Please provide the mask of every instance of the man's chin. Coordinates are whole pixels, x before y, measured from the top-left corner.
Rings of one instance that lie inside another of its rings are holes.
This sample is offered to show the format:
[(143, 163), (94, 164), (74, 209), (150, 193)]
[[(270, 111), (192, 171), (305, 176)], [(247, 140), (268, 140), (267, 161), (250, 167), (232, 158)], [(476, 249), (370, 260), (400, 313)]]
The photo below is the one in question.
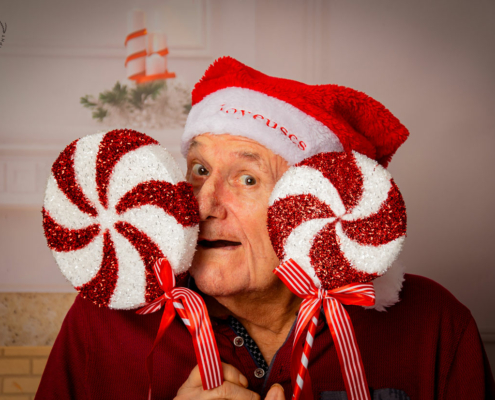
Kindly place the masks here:
[(243, 246), (230, 246), (218, 248), (205, 248), (201, 246), (198, 246), (192, 262), (191, 270), (202, 271), (208, 269), (212, 269), (220, 272), (229, 270), (234, 265), (239, 265), (244, 259)]
[(189, 270), (191, 275), (194, 279), (195, 283), (199, 290), (207, 295), (214, 297), (218, 297), (233, 296), (243, 291), (242, 288), (241, 276), (233, 276), (232, 273), (227, 273), (218, 268), (213, 265), (208, 265), (201, 263), (192, 264), (194, 265)]

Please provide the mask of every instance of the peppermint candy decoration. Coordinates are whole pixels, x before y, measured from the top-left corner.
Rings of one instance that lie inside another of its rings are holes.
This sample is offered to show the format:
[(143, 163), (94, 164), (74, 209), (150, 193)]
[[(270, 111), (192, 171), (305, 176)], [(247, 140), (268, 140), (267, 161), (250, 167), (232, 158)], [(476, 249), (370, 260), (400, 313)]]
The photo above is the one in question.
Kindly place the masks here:
[(384, 274), (399, 255), (406, 233), (406, 214), (404, 201), (389, 172), (375, 161), (359, 153), (334, 152), (317, 154), (290, 168), (277, 183), (270, 197), (268, 215), (268, 228), (272, 244), (279, 259), (284, 262), (292, 258), (313, 280), (316, 287), (330, 290), (355, 282), (367, 283)]
[(176, 274), (184, 272), (189, 268), (197, 241), (199, 218), (198, 205), (190, 185), (184, 180), (181, 172), (170, 154), (153, 139), (141, 133), (130, 130), (114, 130), (109, 132), (86, 136), (71, 143), (59, 156), (53, 165), (46, 189), (43, 211), (43, 225), (48, 244), (63, 274), (85, 298), (92, 300), (95, 304), (115, 309), (131, 309), (152, 301), (163, 294), (154, 274), (153, 265), (157, 259), (166, 257)]

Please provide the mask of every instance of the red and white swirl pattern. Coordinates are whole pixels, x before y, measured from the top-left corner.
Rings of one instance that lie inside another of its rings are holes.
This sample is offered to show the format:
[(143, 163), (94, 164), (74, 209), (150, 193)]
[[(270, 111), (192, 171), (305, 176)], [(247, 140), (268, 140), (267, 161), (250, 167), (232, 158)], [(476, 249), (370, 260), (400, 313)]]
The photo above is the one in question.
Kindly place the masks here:
[(182, 174), (171, 155), (153, 139), (141, 133), (130, 130), (116, 130), (87, 136), (70, 143), (60, 155), (53, 165), (46, 189), (43, 211), (43, 225), (48, 244), (63, 274), (84, 297), (88, 298), (98, 305), (118, 309), (131, 309), (152, 301), (163, 293), (156, 280), (152, 267), (157, 258), (167, 258), (176, 274), (185, 272), (190, 265), (197, 241), (199, 218), (198, 205), (190, 185), (184, 181)]
[(404, 201), (389, 172), (373, 160), (359, 153), (334, 152), (317, 154), (290, 168), (277, 183), (270, 198), (268, 216), (268, 228), (273, 246), (280, 261), (295, 260), (314, 281), (316, 286), (329, 290), (356, 282), (369, 282), (385, 273), (399, 255), (406, 233), (406, 215)]

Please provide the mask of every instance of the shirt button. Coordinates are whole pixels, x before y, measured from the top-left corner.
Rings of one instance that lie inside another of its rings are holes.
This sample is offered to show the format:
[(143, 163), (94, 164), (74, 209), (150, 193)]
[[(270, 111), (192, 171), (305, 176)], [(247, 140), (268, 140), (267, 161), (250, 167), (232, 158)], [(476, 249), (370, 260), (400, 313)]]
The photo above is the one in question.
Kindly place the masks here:
[(264, 369), (260, 368), (257, 368), (254, 372), (255, 377), (258, 378), (263, 378), (265, 374), (265, 373)]
[(244, 339), (242, 337), (238, 336), (236, 337), (235, 337), (233, 342), (236, 347), (242, 347), (244, 344)]

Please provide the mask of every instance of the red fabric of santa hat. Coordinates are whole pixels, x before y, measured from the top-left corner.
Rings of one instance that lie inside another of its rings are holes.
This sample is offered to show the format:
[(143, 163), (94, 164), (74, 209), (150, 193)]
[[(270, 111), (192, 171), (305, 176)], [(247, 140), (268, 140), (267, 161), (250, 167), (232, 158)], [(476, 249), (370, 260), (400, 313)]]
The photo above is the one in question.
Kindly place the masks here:
[(214, 62), (196, 85), (192, 93), (192, 108), (188, 117), (182, 139), (182, 153), (186, 155), (192, 139), (196, 136), (204, 133), (237, 135), (253, 139), (283, 157), (292, 165), (320, 152), (343, 151), (354, 150), (371, 158), (386, 166), (400, 145), (407, 139), (409, 132), (392, 113), (380, 103), (363, 93), (352, 89), (332, 84), (326, 85), (308, 85), (295, 81), (269, 76), (251, 68), (230, 57), (222, 57)]

